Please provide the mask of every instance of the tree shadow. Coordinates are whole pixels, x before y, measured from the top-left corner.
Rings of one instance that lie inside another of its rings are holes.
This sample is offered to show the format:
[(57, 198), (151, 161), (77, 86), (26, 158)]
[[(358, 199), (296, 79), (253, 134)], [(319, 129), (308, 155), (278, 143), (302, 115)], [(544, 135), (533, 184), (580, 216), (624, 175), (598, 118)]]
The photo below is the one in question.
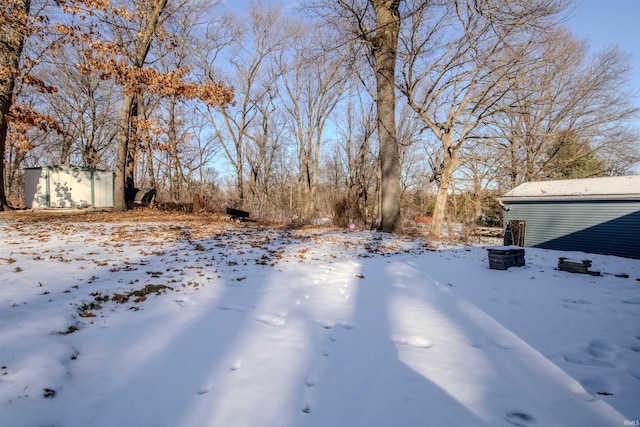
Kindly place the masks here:
[[(298, 416), (292, 426), (325, 426), (330, 425), (379, 426), (453, 425), (480, 426), (488, 425), (468, 410), (436, 384), (401, 360), (400, 355), (403, 349), (420, 357), (428, 357), (430, 342), (425, 338), (402, 333), (394, 330), (391, 302), (403, 290), (397, 286), (389, 272), (391, 260), (375, 254), (372, 259), (352, 259), (353, 264), (357, 266), (351, 283), (354, 306), (352, 317), (345, 323), (335, 325), (315, 350), (323, 352), (324, 362), (320, 368), (311, 366), (313, 380), (304, 408), (309, 412)], [(362, 255), (371, 257), (364, 248)]]
[[(39, 423), (73, 426), (100, 426), (123, 425), (150, 426), (310, 426), (345, 425), (361, 426), (468, 425), (548, 425), (575, 415), (576, 407), (584, 412), (577, 420), (611, 420), (611, 411), (597, 402), (576, 402), (568, 376), (488, 316), (424, 273), (416, 264), (421, 257), (392, 258), (372, 254), (368, 247), (379, 243), (383, 236), (355, 251), (350, 241), (343, 253), (323, 254), (318, 239), (335, 239), (337, 249), (343, 240), (339, 232), (325, 232), (311, 237), (289, 231), (234, 228), (226, 234), (179, 242), (168, 254), (145, 257), (145, 270), (169, 272), (162, 268), (178, 264), (184, 272), (200, 264), (207, 274), (221, 276), (202, 290), (167, 294), (148, 303), (155, 305), (120, 313), (83, 331), (57, 338), (78, 351), (73, 362), (67, 361), (68, 377), (55, 399), (42, 403), (47, 412), (36, 418)], [(541, 407), (555, 408), (545, 415)], [(175, 273), (183, 284), (188, 278)]]

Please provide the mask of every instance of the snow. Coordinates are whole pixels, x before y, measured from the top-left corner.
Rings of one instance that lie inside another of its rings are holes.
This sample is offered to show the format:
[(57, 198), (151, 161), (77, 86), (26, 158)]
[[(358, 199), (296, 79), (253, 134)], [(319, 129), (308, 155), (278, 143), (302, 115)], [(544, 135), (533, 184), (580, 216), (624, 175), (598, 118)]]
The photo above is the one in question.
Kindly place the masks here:
[(534, 181), (524, 183), (504, 194), (501, 200), (505, 201), (526, 198), (578, 197), (583, 198), (611, 198), (620, 197), (637, 199), (640, 195), (640, 175), (635, 175), (631, 176), (625, 176), (594, 178), (574, 179), (543, 181)]
[[(231, 224), (33, 222), (3, 222), (0, 231), (0, 426), (66, 426), (421, 426), (600, 426), (633, 425), (640, 417), (640, 261), (616, 257), (526, 248), (526, 266), (502, 271), (489, 269), (486, 246), (436, 245), (420, 239), (348, 230), (281, 230)], [(559, 257), (593, 260), (592, 270), (603, 272), (601, 277), (557, 271)], [(148, 285), (159, 285), (139, 303), (131, 293)]]

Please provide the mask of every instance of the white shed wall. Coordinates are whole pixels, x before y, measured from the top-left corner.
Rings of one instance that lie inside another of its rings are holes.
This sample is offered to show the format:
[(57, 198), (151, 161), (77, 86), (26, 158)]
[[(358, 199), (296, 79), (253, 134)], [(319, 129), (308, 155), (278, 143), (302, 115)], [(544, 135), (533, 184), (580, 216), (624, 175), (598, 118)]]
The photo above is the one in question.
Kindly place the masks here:
[(48, 207), (67, 208), (100, 207), (113, 207), (113, 172), (97, 171), (88, 169), (68, 167), (47, 167), (43, 168), (25, 169), (25, 208), (44, 208)]
[(93, 176), (94, 196), (94, 207), (114, 207), (114, 197), (113, 192), (114, 186), (113, 179), (114, 181), (114, 176), (112, 172), (102, 171), (95, 171)]
[(49, 206), (47, 175), (47, 171), (42, 169), (27, 169), (24, 171), (25, 187), (25, 207), (29, 209), (36, 208), (43, 208)]

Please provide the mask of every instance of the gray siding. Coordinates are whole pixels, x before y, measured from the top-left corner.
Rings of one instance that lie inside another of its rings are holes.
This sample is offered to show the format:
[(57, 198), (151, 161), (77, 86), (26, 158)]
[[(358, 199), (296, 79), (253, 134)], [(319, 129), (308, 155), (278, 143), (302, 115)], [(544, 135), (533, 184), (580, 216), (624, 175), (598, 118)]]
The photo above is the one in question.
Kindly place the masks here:
[(522, 220), (526, 222), (525, 246), (564, 250), (571, 250), (621, 256), (640, 259), (640, 201), (532, 201), (510, 202), (504, 201), (504, 205), (509, 209), (504, 212), (505, 227), (509, 220)]

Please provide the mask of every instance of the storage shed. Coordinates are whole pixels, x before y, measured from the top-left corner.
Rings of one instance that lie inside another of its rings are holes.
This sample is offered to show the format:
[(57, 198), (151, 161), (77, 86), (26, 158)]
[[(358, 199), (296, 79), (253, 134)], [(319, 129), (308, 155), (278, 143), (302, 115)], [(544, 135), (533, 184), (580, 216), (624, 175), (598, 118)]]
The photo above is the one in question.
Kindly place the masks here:
[(528, 182), (513, 189), (500, 198), (504, 213), (504, 244), (613, 255), (636, 259), (640, 259), (640, 176), (575, 179), (556, 181)]
[(24, 169), (25, 188), (25, 208), (58, 208), (113, 207), (114, 181), (112, 172), (102, 170), (69, 166), (44, 166)]

